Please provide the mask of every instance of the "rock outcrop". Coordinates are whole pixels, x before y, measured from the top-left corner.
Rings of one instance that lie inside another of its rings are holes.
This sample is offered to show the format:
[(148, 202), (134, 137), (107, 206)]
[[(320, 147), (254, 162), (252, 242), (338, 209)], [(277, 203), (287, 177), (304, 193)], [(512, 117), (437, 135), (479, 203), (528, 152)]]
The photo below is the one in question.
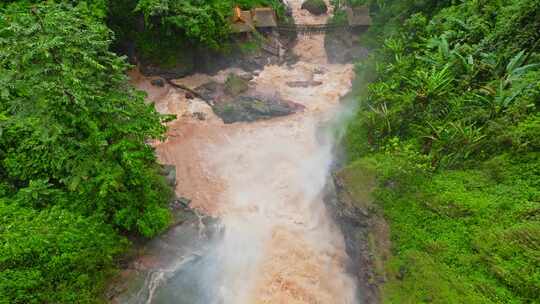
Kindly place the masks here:
[(319, 15), (326, 14), (328, 10), (328, 8), (326, 4), (323, 0), (307, 0), (302, 3), (302, 4), (301, 8), (307, 10), (312, 14), (315, 15)]
[(239, 75), (234, 74), (230, 74), (225, 83), (225, 92), (230, 95), (233, 96), (237, 96), (242, 93), (247, 91), (249, 87), (248, 84), (248, 80), (239, 76)]
[(214, 112), (226, 123), (231, 123), (243, 121), (251, 122), (262, 119), (268, 119), (273, 117), (284, 116), (297, 112), (301, 107), (298, 105), (293, 103), (275, 99), (259, 98), (251, 96), (241, 96), (231, 101), (223, 103), (219, 103), (213, 106)]
[(325, 202), (334, 219), (340, 228), (344, 236), (346, 244), (346, 250), (350, 260), (348, 271), (357, 278), (361, 303), (380, 303), (380, 287), (386, 280), (384, 264), (390, 255), (390, 249), (389, 228), (380, 211), (373, 203), (372, 192), (376, 185), (375, 169), (371, 163), (355, 163), (336, 172), (333, 179), (328, 186)]
[(331, 63), (336, 63), (343, 64), (353, 62), (367, 57), (369, 52), (367, 48), (363, 47), (358, 40), (359, 36), (347, 31), (336, 31), (338, 32), (328, 33), (325, 37), (325, 45), (328, 61)]
[(252, 77), (251, 75), (244, 75), (230, 74), (225, 83), (220, 83), (213, 81), (197, 87), (194, 91), (206, 101), (211, 106), (213, 110), (225, 123), (243, 122), (248, 122), (275, 117), (288, 115), (304, 109), (302, 105), (281, 98), (278, 94), (271, 96), (265, 96), (258, 94), (255, 90), (250, 90), (249, 81)]

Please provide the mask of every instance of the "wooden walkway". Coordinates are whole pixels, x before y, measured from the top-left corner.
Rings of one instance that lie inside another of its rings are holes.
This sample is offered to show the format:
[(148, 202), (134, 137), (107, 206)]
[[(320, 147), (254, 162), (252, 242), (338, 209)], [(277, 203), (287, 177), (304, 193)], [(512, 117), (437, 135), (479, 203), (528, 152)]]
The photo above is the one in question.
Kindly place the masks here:
[(342, 23), (316, 24), (291, 24), (279, 23), (275, 11), (271, 8), (267, 7), (257, 8), (250, 10), (242, 10), (237, 5), (233, 11), (233, 16), (231, 19), (231, 26), (233, 31), (237, 33), (251, 32), (261, 28), (277, 28), (278, 32), (282, 34), (312, 35), (323, 34), (331, 32), (344, 31), (354, 29), (364, 29), (370, 26), (372, 22), (369, 12), (369, 7), (364, 5), (353, 9), (349, 7), (346, 9), (347, 21)]
[(350, 26), (347, 24), (297, 24), (293, 25), (289, 24), (278, 24), (277, 29), (279, 33), (286, 34), (311, 35), (324, 34), (330, 32), (334, 32), (342, 30), (349, 30)]

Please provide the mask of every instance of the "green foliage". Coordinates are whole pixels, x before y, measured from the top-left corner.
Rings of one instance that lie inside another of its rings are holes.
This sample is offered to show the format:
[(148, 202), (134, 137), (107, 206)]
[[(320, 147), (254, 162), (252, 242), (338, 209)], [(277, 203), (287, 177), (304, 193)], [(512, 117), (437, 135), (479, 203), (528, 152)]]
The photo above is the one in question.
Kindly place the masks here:
[(95, 303), (100, 301), (95, 296), (104, 289), (104, 280), (114, 269), (113, 258), (124, 250), (126, 244), (108, 225), (104, 225), (101, 221), (89, 218), (55, 207), (39, 212), (13, 204), (6, 204), (0, 200), (0, 303), (6, 304), (25, 303)]
[(242, 53), (247, 54), (251, 54), (255, 53), (261, 49), (261, 44), (259, 41), (255, 40), (251, 40), (249, 41), (244, 42), (240, 44), (239, 43), (239, 48)]
[[(527, 133), (533, 134), (540, 100), (540, 55), (538, 51), (540, 22), (527, 16), (540, 14), (540, 6), (537, 1), (519, 0), (504, 6), (495, 1), (482, 12), (472, 1), (445, 7), (432, 17), (419, 13), (411, 14), (398, 29), (386, 28), (396, 17), (381, 25), (375, 25), (368, 35), (374, 35), (380, 28), (389, 32), (379, 36), (381, 43), (368, 60), (376, 62), (376, 67), (371, 70), (376, 76), (376, 80), (368, 85), (355, 122), (356, 127), (351, 129), (349, 141), (368, 142), (372, 150), (380, 150), (390, 138), (397, 136), (406, 142), (414, 143), (418, 150), (431, 157), (434, 166), (446, 168), (463, 166), (474, 159), (487, 159), (492, 155), (512, 151), (533, 151), (535, 144), (530, 135), (521, 136), (516, 133), (517, 129), (527, 128)], [(507, 23), (507, 19), (531, 21), (523, 28), (531, 30), (526, 36), (518, 33), (515, 24)], [(396, 14), (395, 9), (404, 1), (390, 1), (386, 6), (382, 6), (380, 14)], [(508, 32), (515, 33), (510, 43), (499, 43), (501, 39), (508, 37)], [(503, 12), (492, 18), (490, 12), (499, 9)], [(363, 132), (362, 139), (355, 139), (358, 135), (354, 132)], [(358, 66), (360, 70), (371, 67), (365, 64)], [(424, 12), (431, 4), (417, 11)], [(354, 145), (349, 145), (352, 150), (359, 148)]]
[(199, 43), (218, 49), (221, 42), (228, 36), (229, 30), (227, 21), (232, 11), (232, 7), (227, 2), (221, 1), (180, 1), (158, 0), (140, 0), (137, 5), (136, 11), (140, 11), (145, 15), (147, 22), (152, 18), (159, 18), (160, 25), (163, 26), (162, 30), (168, 31), (181, 30), (189, 38)]
[(346, 148), (351, 162), (367, 157), (377, 164), (380, 184), (376, 193), (376, 200), (383, 208), (385, 216), (390, 221), (394, 256), (387, 266), (390, 278), (383, 289), (385, 303), (537, 303), (540, 298), (540, 220), (538, 213), (540, 202), (540, 163), (538, 138), (540, 134), (540, 2), (531, 0), (450, 2), (393, 0), (389, 1), (369, 1), (375, 24), (362, 39), (374, 48), (369, 59), (357, 64), (358, 76), (369, 76), (361, 95), (357, 96), (359, 110), (349, 126), (345, 139)]
[(414, 167), (414, 162), (399, 155), (377, 154), (372, 157), (377, 165), (377, 173), (380, 184), (375, 193), (376, 201), (383, 208), (385, 217), (390, 221), (394, 255), (387, 265), (388, 282), (383, 287), (384, 303), (534, 303), (540, 296), (540, 219), (538, 215), (540, 194), (539, 190), (540, 164), (538, 155), (530, 154), (520, 159), (505, 155), (484, 164), (483, 169), (449, 170), (427, 174), (422, 168)]
[(153, 149), (145, 141), (162, 138), (165, 130), (162, 117), (145, 100), (145, 95), (131, 88), (125, 73), (128, 66), (125, 60), (108, 50), (113, 37), (111, 32), (94, 13), (98, 11), (90, 2), (60, 3), (49, 1), (39, 4), (23, 1), (4, 6), (0, 16), (0, 144), (0, 303), (100, 303), (105, 281), (115, 268), (115, 258), (126, 248), (126, 240), (118, 235), (127, 233), (151, 237), (167, 228), (171, 219), (167, 205), (172, 192), (159, 172)]
[(230, 51), (234, 41), (232, 33), (229, 27), (229, 20), (233, 11), (233, 7), (237, 5), (244, 9), (249, 9), (259, 6), (269, 6), (274, 8), (279, 18), (284, 19), (285, 7), (277, 0), (243, 0), (211, 1), (191, 0), (187, 1), (173, 0), (159, 1), (153, 0), (117, 0), (109, 2), (107, 24), (114, 31), (116, 38), (113, 46), (116, 51), (133, 55), (136, 51), (139, 61), (165, 68), (185, 69), (189, 71), (193, 69), (194, 56), (199, 53), (225, 53)]
[(259, 6), (270, 6), (277, 10), (278, 15), (283, 15), (284, 9), (280, 2), (275, 0), (243, 0), (239, 1), (229, 0), (225, 1), (221, 0), (213, 0), (209, 1), (195, 0), (182, 1), (174, 0), (139, 0), (136, 7), (135, 11), (144, 13), (146, 23), (152, 27), (159, 27), (160, 32), (181, 34), (196, 44), (211, 48), (216, 50), (224, 47), (229, 39), (231, 33), (229, 25), (229, 18), (231, 17), (234, 7), (238, 6), (244, 9), (248, 9)]
[[(78, 7), (78, 9), (84, 12), (85, 17), (100, 19), (104, 19), (107, 15), (109, 0), (65, 0), (56, 2), (62, 2), (74, 6)], [(37, 4), (44, 1), (38, 0), (4, 0), (0, 5), (0, 10), (3, 6), (7, 7), (11, 3), (17, 2), (20, 6), (21, 5)]]
[[(145, 104), (143, 95), (129, 87), (124, 73), (127, 67), (125, 60), (108, 51), (111, 35), (106, 27), (98, 23), (83, 20), (79, 10), (67, 6), (50, 4), (31, 8), (15, 6), (3, 16), (3, 23), (10, 18), (10, 25), (2, 27), (1, 36), (0, 74), (2, 110), (6, 118), (1, 123), (0, 155), (3, 180), (9, 187), (8, 196), (30, 207), (39, 208), (58, 205), (86, 214), (99, 214), (105, 221), (113, 222), (123, 229), (131, 231), (148, 231), (145, 214), (164, 207), (169, 196), (164, 183), (159, 177), (152, 148), (145, 143), (145, 139), (161, 137), (164, 131), (160, 118), (151, 105)], [(31, 192), (33, 196), (26, 201), (24, 192)], [(156, 232), (167, 226), (161, 222)]]

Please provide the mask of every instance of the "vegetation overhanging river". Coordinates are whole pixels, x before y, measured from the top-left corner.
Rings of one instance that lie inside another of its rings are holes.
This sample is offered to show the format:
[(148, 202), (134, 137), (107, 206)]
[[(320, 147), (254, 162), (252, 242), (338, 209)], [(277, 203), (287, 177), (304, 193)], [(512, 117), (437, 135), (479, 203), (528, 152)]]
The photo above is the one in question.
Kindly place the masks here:
[[(179, 118), (169, 124), (168, 140), (155, 144), (161, 163), (176, 165), (177, 194), (192, 199), (191, 207), (220, 219), (217, 227), (207, 228), (202, 221), (189, 221), (173, 229), (150, 244), (148, 252), (135, 263), (147, 275), (116, 300), (122, 303), (224, 303), (230, 304), (255, 303), (356, 303), (358, 297), (354, 279), (346, 273), (347, 258), (343, 236), (327, 212), (322, 198), (333, 160), (334, 145), (345, 108), (339, 101), (349, 90), (354, 73), (351, 64), (329, 64), (326, 59), (323, 34), (300, 38), (293, 51), (301, 58), (293, 65), (268, 65), (250, 81), (250, 87), (259, 94), (269, 95), (278, 94), (283, 98), (302, 105), (305, 109), (293, 115), (248, 123), (224, 124), (203, 100), (186, 98), (185, 94), (168, 85), (160, 88), (151, 85), (151, 79), (133, 72), (132, 81), (139, 88), (146, 91), (160, 113), (175, 114)], [(243, 73), (229, 68), (213, 76), (198, 74), (174, 81), (187, 87), (195, 87), (210, 81), (223, 82), (229, 73)], [(301, 1), (290, 1), (296, 23), (325, 23), (328, 16), (315, 17), (300, 9)], [(306, 87), (292, 87), (286, 84), (295, 81), (316, 83)], [(205, 120), (197, 119), (198, 113), (204, 113)], [(204, 233), (216, 229), (220, 233)]]

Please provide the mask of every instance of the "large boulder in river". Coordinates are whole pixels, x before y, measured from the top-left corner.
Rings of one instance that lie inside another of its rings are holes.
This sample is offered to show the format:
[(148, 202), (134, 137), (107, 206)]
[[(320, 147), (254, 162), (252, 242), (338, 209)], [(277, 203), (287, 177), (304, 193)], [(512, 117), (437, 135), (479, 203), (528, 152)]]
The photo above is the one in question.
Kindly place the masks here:
[(230, 95), (233, 96), (238, 96), (239, 94), (244, 92), (248, 90), (249, 86), (248, 87), (248, 82), (246, 79), (239, 76), (235, 74), (230, 74), (227, 79), (225, 83), (225, 92)]
[(326, 4), (323, 0), (305, 0), (300, 8), (308, 10), (311, 14), (317, 15), (321, 15), (327, 13), (328, 8)]
[(219, 103), (213, 106), (214, 112), (226, 123), (231, 123), (243, 121), (246, 122), (250, 122), (262, 119), (269, 119), (273, 117), (284, 116), (297, 112), (303, 108), (301, 105), (290, 102), (265, 98), (248, 96), (241, 96), (230, 102)]
[(223, 84), (214, 81), (210, 81), (210, 82), (204, 84), (194, 89), (194, 91), (206, 101), (211, 103), (220, 98), (225, 94), (224, 91)]

